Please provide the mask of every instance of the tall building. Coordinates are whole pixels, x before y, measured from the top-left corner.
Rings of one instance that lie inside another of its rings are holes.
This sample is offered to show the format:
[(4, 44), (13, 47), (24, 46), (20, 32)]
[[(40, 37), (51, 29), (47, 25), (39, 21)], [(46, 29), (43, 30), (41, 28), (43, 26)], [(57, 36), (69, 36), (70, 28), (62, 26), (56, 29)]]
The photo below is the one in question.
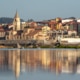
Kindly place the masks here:
[(13, 30), (17, 31), (20, 30), (21, 30), (20, 23), (20, 18), (17, 11), (16, 12), (13, 22), (13, 27), (14, 25)]

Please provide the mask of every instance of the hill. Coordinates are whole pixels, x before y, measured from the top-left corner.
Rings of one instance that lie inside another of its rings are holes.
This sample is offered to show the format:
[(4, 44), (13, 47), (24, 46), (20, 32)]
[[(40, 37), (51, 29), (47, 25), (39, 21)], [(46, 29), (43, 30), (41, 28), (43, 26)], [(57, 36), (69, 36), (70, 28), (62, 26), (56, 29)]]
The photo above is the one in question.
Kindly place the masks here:
[[(1, 17), (0, 20), (0, 24), (8, 23), (8, 24), (13, 22), (13, 18), (3, 17)], [(22, 22), (25, 20), (21, 19), (21, 23)]]

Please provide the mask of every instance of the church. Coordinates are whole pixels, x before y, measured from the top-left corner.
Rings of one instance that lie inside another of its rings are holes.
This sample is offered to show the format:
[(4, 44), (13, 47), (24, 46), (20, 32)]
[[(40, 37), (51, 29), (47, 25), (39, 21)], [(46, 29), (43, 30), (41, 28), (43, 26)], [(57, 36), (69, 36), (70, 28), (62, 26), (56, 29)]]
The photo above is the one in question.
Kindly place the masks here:
[(6, 40), (17, 40), (24, 39), (23, 36), (23, 31), (21, 27), (20, 17), (19, 16), (17, 10), (13, 20), (12, 24), (9, 28), (11, 29), (7, 31), (6, 34)]

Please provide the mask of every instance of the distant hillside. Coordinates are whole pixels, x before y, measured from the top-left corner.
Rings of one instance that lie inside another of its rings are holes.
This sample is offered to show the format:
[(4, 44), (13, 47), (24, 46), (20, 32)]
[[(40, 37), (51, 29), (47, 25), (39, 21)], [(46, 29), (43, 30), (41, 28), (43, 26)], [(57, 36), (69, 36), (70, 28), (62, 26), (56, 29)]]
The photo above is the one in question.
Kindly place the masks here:
[[(12, 23), (13, 22), (13, 18), (1, 17), (0, 20), (0, 24), (5, 23)], [(21, 19), (21, 23), (22, 22), (25, 20)]]

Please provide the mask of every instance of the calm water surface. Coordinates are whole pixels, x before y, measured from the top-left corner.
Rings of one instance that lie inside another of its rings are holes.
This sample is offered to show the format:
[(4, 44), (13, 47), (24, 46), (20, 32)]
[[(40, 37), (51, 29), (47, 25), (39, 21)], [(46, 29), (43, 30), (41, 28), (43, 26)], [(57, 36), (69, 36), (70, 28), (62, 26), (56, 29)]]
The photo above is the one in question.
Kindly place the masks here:
[(78, 49), (36, 49), (38, 50), (34, 49), (0, 49), (0, 80), (80, 80), (80, 50)]

